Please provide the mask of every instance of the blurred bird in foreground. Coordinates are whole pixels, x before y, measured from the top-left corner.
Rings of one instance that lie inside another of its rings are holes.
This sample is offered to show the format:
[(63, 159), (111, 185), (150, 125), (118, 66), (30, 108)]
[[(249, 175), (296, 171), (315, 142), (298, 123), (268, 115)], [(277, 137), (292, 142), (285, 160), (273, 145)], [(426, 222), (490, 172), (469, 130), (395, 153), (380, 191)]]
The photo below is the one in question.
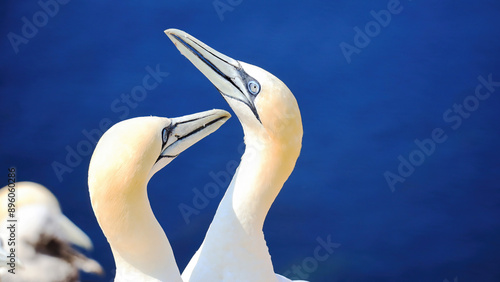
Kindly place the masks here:
[[(72, 246), (77, 246), (87, 250), (92, 250), (92, 242), (88, 236), (62, 213), (57, 199), (45, 186), (32, 182), (20, 182), (3, 187), (0, 191), (0, 237), (2, 241), (3, 249), (0, 260), (5, 261), (0, 269), (0, 281), (34, 281), (38, 282), (69, 281), (79, 281), (79, 271), (103, 275), (103, 270), (99, 263), (85, 256)], [(9, 272), (9, 263), (13, 261), (4, 255), (11, 255), (11, 248), (15, 249), (15, 273)], [(9, 211), (9, 202), (11, 208), (15, 209)], [(16, 228), (11, 228), (13, 223)]]

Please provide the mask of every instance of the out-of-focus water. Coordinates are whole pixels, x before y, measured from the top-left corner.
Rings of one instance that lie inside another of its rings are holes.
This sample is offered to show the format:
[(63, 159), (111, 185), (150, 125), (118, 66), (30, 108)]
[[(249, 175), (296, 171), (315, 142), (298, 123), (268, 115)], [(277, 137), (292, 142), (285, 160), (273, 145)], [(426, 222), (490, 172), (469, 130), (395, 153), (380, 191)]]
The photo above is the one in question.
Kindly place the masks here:
[[(59, 199), (64, 212), (92, 238), (96, 248), (90, 255), (102, 263), (107, 272), (105, 277), (83, 276), (83, 281), (110, 281), (114, 275), (113, 256), (92, 212), (87, 187), (87, 170), (94, 144), (106, 123), (139, 116), (154, 115), (172, 117), (214, 108), (230, 109), (209, 81), (177, 51), (162, 30), (174, 27), (184, 30), (229, 56), (264, 68), (283, 80), (297, 97), (304, 124), (303, 148), (295, 170), (270, 210), (264, 229), (276, 272), (313, 281), (473, 281), (500, 281), (498, 266), (500, 259), (500, 162), (500, 96), (500, 3), (491, 0), (469, 1), (277, 1), (149, 1), (145, 3), (110, 3), (99, 1), (4, 1), (0, 4), (0, 104), (1, 154), (0, 165), (6, 185), (8, 167), (16, 166), (18, 179), (38, 182), (50, 188)], [(149, 193), (154, 211), (170, 240), (180, 268), (184, 268), (200, 243), (226, 187), (222, 185), (216, 197), (194, 207), (192, 198), (208, 184), (223, 182), (229, 161), (239, 161), (243, 134), (235, 115), (218, 131), (184, 153), (150, 181)], [(166, 73), (159, 77), (157, 87), (140, 95), (136, 90), (148, 73), (147, 67)], [(184, 217), (179, 208), (180, 203), (196, 208), (199, 214)], [(331, 241), (336, 247), (316, 253), (320, 241)], [(59, 173), (55, 173), (54, 164), (59, 164)]]

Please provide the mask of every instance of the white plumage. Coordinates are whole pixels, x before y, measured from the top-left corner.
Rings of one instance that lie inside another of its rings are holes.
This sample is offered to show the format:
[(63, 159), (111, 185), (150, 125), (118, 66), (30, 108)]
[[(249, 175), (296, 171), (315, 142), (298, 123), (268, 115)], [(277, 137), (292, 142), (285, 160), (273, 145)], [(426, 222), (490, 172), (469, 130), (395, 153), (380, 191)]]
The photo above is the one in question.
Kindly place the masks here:
[(275, 275), (272, 263), (262, 230), (265, 218), (274, 200), (292, 171), (300, 152), (303, 132), (300, 112), (294, 96), (284, 83), (268, 72), (255, 66), (235, 60), (216, 51), (185, 32), (174, 29), (164, 31), (184, 56), (185, 56), (211, 81), (233, 109), (243, 127), (246, 149), (239, 166), (222, 200), (201, 246), (191, 260), (182, 275), (184, 281), (282, 281), (289, 280), (280, 275)]
[(89, 171), (89, 190), (93, 209), (100, 226), (110, 244), (116, 264), (116, 274), (115, 281), (182, 281), (170, 244), (162, 228), (156, 219), (150, 206), (147, 191), (147, 184), (152, 176), (186, 149), (219, 128), (231, 115), (218, 109), (204, 112), (172, 119), (156, 117), (141, 117), (123, 121), (110, 128), (100, 139), (92, 156)]

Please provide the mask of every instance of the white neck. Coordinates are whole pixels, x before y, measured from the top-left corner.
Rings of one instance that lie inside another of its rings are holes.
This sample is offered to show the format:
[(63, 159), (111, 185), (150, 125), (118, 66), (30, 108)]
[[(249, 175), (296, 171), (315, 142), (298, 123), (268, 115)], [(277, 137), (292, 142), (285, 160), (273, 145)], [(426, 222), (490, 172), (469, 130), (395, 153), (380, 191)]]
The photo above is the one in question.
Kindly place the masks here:
[(112, 249), (115, 260), (117, 271), (115, 281), (182, 281), (170, 244), (163, 230), (152, 212), (147, 196), (146, 187), (128, 189), (131, 193), (112, 193), (112, 191), (104, 191), (98, 195), (92, 195), (92, 200), (94, 210), (100, 225)]
[(246, 139), (247, 146), (241, 162), (223, 199), (220, 204), (202, 245), (187, 267), (183, 274), (184, 281), (270, 281), (276, 280), (271, 260), (262, 230), (265, 218), (272, 204), (292, 170), (295, 163), (296, 156), (291, 166), (282, 164), (287, 158), (281, 149), (276, 147), (272, 142), (265, 143), (261, 141)]

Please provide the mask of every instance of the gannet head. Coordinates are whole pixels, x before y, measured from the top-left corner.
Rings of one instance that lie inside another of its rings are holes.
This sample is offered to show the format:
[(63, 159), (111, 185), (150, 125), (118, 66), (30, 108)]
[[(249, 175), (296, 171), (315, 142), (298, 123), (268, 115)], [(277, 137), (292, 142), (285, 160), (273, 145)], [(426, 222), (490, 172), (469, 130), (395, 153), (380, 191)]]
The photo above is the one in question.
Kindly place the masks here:
[(182, 54), (188, 58), (215, 86), (237, 115), (244, 129), (246, 140), (254, 138), (261, 142), (270, 141), (275, 145), (292, 149), (299, 155), (303, 133), (300, 112), (295, 97), (283, 82), (270, 73), (258, 67), (231, 58), (218, 52), (187, 33), (176, 29), (169, 29), (165, 32)]
[(212, 110), (176, 118), (148, 117), (139, 117), (119, 122), (106, 131), (99, 141), (93, 154), (89, 169), (89, 187), (92, 200), (95, 191), (104, 187), (112, 187), (121, 191), (114, 190), (113, 193), (125, 193), (130, 192), (132, 197), (135, 191), (127, 191), (128, 188), (143, 187), (153, 175), (168, 164), (183, 151), (218, 129), (231, 116), (228, 112), (221, 110)]

